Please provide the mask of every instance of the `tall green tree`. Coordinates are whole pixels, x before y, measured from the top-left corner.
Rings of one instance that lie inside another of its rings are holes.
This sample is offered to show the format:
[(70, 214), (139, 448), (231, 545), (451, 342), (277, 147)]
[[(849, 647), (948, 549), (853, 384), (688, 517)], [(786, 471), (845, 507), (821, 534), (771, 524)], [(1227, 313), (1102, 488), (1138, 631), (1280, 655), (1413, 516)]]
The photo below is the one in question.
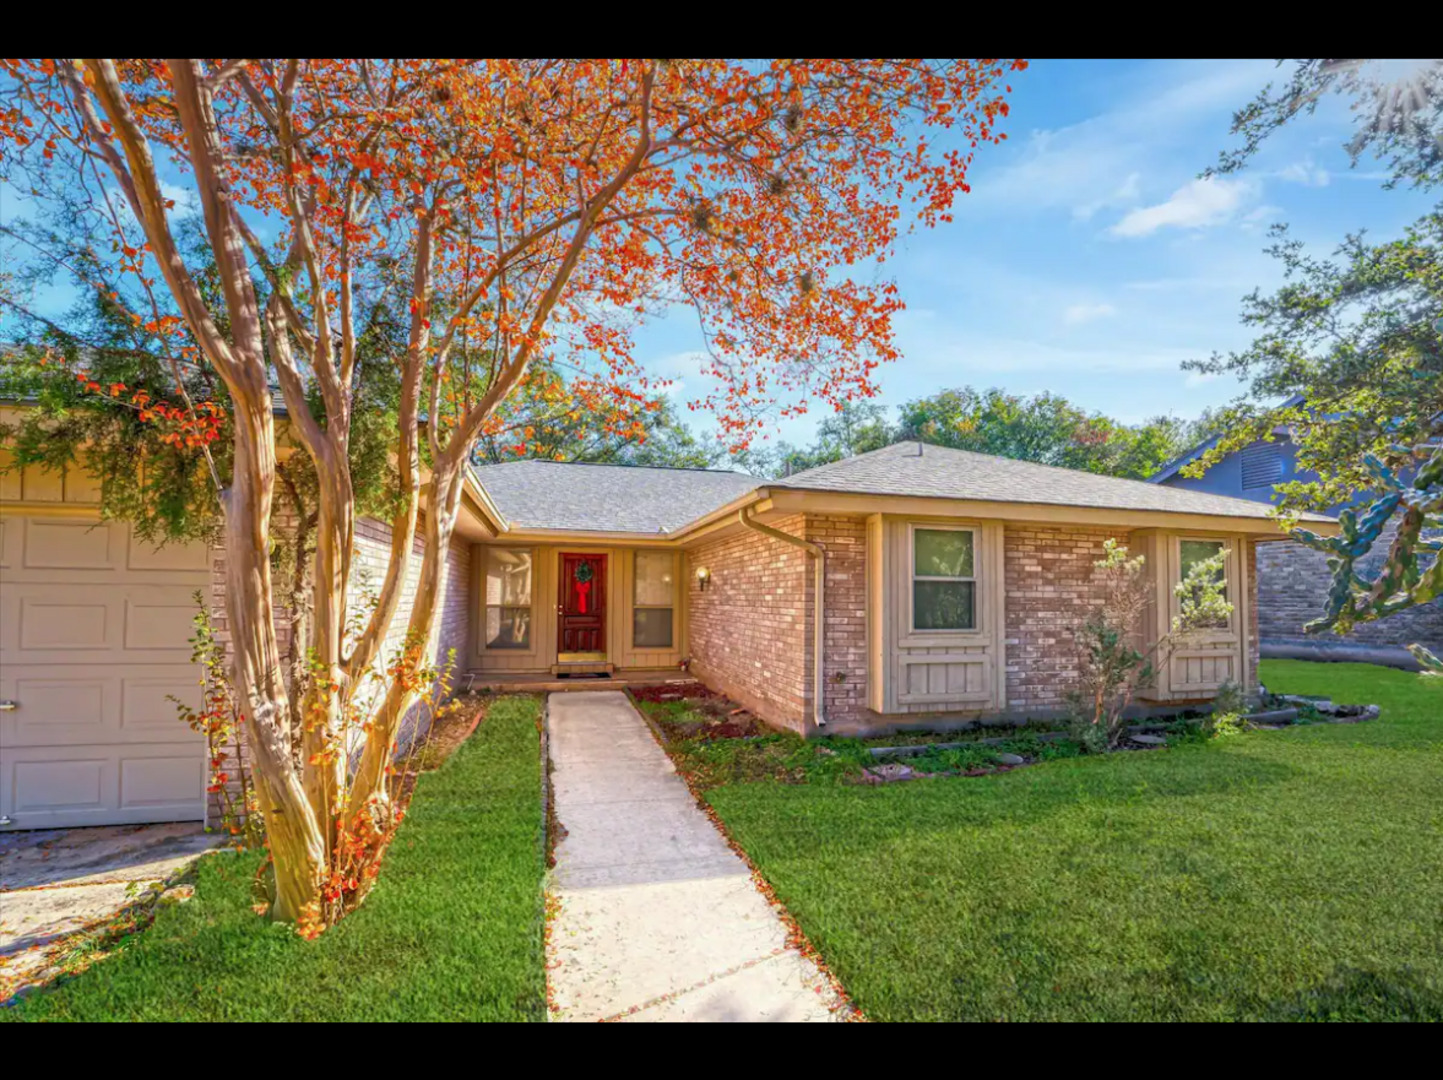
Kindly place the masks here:
[[(1278, 424), (1291, 426), (1300, 466), (1320, 475), (1317, 481), (1282, 486), (1284, 515), (1361, 497), (1362, 504), (1341, 513), (1341, 535), (1328, 538), (1294, 527), (1295, 538), (1329, 555), (1334, 576), (1324, 612), (1308, 629), (1339, 631), (1443, 598), (1443, 563), (1436, 531), (1443, 526), (1443, 205), (1441, 201), (1395, 239), (1375, 241), (1361, 233), (1348, 234), (1329, 258), (1316, 256), (1282, 226), (1275, 228), (1270, 253), (1282, 263), (1286, 284), (1272, 293), (1256, 291), (1244, 300), (1242, 319), (1258, 333), (1248, 348), (1186, 365), (1201, 372), (1232, 375), (1250, 382), (1250, 398), (1230, 409), (1226, 436), (1190, 470), (1197, 475), (1222, 455), (1259, 438), (1270, 439)], [(1348, 100), (1356, 124), (1346, 147), (1354, 163), (1366, 158), (1380, 160), (1388, 170), (1386, 185), (1437, 191), (1443, 183), (1443, 62), (1303, 60), (1284, 61), (1287, 76), (1237, 113), (1232, 127), (1239, 144), (1223, 154), (1214, 172), (1243, 170), (1269, 138), (1335, 95)], [(1386, 555), (1376, 570), (1365, 570), (1362, 561), (1391, 529)], [(1443, 663), (1419, 645), (1410, 646), (1425, 668), (1443, 674)], [(1272, 403), (1297, 398), (1301, 403), (1282, 407)]]
[(966, 450), (1109, 475), (1137, 478), (1149, 477), (1184, 448), (1193, 431), (1186, 423), (1162, 416), (1134, 428), (1095, 412), (1090, 413), (1061, 396), (1049, 393), (1027, 397), (992, 388), (982, 391), (962, 386), (901, 405), (896, 438), (915, 439)]

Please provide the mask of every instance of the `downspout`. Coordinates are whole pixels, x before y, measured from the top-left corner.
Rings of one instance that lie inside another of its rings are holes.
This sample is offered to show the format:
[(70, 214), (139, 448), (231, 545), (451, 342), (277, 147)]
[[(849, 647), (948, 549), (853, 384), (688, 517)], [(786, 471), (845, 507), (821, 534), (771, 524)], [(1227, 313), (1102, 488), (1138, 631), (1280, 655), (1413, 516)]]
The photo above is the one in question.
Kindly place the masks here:
[(743, 527), (804, 550), (814, 563), (814, 663), (813, 667), (814, 703), (814, 722), (819, 729), (826, 726), (824, 680), (824, 643), (825, 637), (824, 610), (826, 559), (825, 548), (820, 544), (797, 537), (764, 524), (751, 517), (752, 506), (745, 506), (738, 511), (738, 518)]

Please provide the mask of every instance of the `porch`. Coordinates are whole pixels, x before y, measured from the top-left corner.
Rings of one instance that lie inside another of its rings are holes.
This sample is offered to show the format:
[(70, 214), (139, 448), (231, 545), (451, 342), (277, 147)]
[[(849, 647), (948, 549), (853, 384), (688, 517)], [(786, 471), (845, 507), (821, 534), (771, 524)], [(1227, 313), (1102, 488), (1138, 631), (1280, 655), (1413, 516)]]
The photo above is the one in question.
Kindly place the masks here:
[(456, 689), (466, 692), (519, 693), (541, 693), (573, 691), (623, 690), (629, 687), (650, 686), (672, 683), (683, 684), (697, 681), (694, 676), (674, 667), (662, 669), (645, 669), (594, 675), (578, 674), (560, 676), (545, 672), (502, 672), (480, 669), (468, 670), (456, 680)]

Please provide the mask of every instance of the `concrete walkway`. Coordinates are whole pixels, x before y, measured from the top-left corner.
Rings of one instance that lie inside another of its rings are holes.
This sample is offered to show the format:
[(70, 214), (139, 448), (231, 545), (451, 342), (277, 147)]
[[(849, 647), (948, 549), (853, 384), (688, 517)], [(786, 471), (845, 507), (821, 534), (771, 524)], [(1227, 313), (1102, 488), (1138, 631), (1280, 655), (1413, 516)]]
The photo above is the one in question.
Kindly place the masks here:
[(622, 692), (555, 692), (549, 699), (548, 726), (556, 816), (567, 832), (557, 846), (554, 888), (561, 904), (551, 928), (548, 950), (549, 981), (557, 1019), (580, 1021), (823, 1021), (833, 1019), (841, 1002), (815, 965), (786, 943), (786, 930), (774, 908), (758, 890), (745, 864), (700, 809), (642, 719)]
[(53, 977), (55, 958), (65, 951), (69, 937), (102, 924), (221, 841), (196, 823), (78, 828), (0, 834), (0, 1000)]

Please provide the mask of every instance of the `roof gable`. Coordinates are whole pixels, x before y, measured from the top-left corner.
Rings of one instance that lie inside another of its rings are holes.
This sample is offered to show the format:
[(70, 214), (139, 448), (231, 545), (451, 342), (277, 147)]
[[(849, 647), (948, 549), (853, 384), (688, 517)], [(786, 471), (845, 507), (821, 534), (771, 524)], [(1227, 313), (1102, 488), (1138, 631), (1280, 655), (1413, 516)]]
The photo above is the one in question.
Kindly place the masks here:
[(765, 482), (755, 477), (732, 471), (605, 464), (567, 463), (530, 459), (472, 468), (474, 473), (509, 524), (524, 528), (582, 532), (608, 532), (650, 534), (669, 534), (761, 486)]

